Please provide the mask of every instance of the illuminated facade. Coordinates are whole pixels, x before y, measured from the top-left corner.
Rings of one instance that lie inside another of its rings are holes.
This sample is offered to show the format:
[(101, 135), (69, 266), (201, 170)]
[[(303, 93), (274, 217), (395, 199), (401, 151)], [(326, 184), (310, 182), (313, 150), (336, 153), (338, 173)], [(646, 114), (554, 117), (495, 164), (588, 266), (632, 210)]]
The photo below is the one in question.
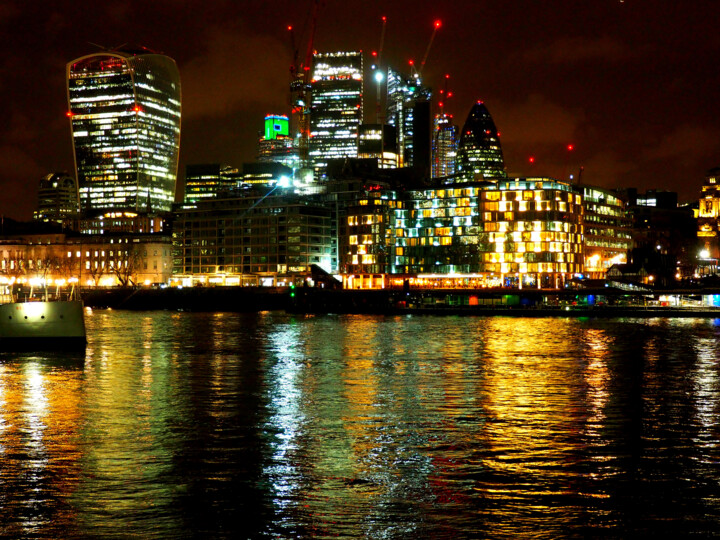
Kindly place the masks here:
[(456, 170), (456, 165), (458, 138), (458, 127), (452, 123), (452, 115), (444, 113), (435, 115), (433, 125), (432, 148), (432, 160), (431, 177), (434, 178), (446, 177), (454, 174)]
[(431, 93), (430, 89), (422, 85), (420, 79), (416, 77), (407, 77), (392, 69), (388, 69), (387, 84), (387, 123), (397, 128), (397, 147), (400, 167), (413, 167), (424, 170), (430, 166), (430, 101)]
[(457, 185), (438, 188), (409, 191), (406, 207), (396, 212), (395, 229), (396, 237), (394, 242), (395, 260), (397, 271), (404, 274), (428, 274), (477, 273), (483, 271), (481, 253), (483, 243), (487, 245), (487, 239), (483, 232), (482, 220), (479, 210), (480, 194), (484, 186), (480, 185)]
[(358, 144), (358, 157), (362, 159), (370, 158), (377, 160), (379, 168), (397, 168), (398, 164), (398, 157), (396, 143), (396, 130), (394, 126), (378, 124), (362, 124), (359, 129)]
[(488, 234), (490, 249), (483, 254), (484, 269), (488, 272), (505, 275), (510, 274), (523, 278), (527, 275), (540, 286), (544, 285), (543, 276), (556, 283), (558, 277), (567, 278), (583, 271), (583, 215), (582, 196), (574, 191), (570, 184), (546, 178), (519, 178), (498, 182), (494, 188), (482, 191), (480, 208), (484, 229)]
[(627, 264), (628, 256), (633, 247), (633, 243), (631, 231), (631, 219), (627, 216), (625, 208), (626, 204), (614, 191), (596, 187), (582, 186), (583, 191), (584, 213), (584, 271), (592, 278), (604, 278), (609, 268), (615, 264)]
[(698, 231), (697, 235), (701, 245), (701, 258), (706, 259), (713, 259), (717, 260), (720, 256), (720, 252), (718, 239), (720, 234), (720, 168), (715, 168), (707, 172), (701, 191), (699, 203), (698, 222)]
[(71, 279), (77, 280), (82, 286), (147, 285), (155, 283), (167, 283), (172, 273), (172, 244), (169, 236), (139, 234), (118, 236), (104, 235), (91, 235), (69, 236), (61, 235), (30, 235), (0, 242), (0, 280), (9, 279), (22, 283), (35, 278), (45, 279), (51, 284), (67, 283)]
[(74, 178), (65, 173), (53, 173), (44, 177), (40, 182), (38, 188), (38, 206), (33, 216), (35, 220), (48, 222), (65, 223), (77, 217), (79, 212), (79, 203), (77, 186)]
[(393, 191), (372, 186), (364, 189), (364, 196), (360, 197), (355, 206), (348, 208), (346, 221), (343, 225), (340, 236), (339, 249), (342, 253), (343, 272), (351, 274), (379, 274), (396, 273), (394, 252), (395, 234), (395, 212), (403, 206)]
[(338, 52), (329, 53), (315, 54), (311, 84), (310, 130), (309, 152), (310, 166), (315, 170), (316, 178), (324, 178), (328, 161), (345, 157), (358, 157), (358, 130), (362, 122), (363, 86), (363, 67), (362, 52)]
[(68, 98), (74, 153), (82, 211), (89, 213), (108, 210), (121, 211), (170, 211), (175, 195), (180, 135), (181, 94), (179, 72), (172, 58), (145, 50), (135, 51), (118, 50), (91, 54), (67, 63)]
[(472, 108), (462, 129), (458, 146), (457, 159), (457, 171), (462, 173), (466, 181), (502, 178), (506, 177), (505, 166), (498, 132), (490, 114), (483, 102), (479, 101)]
[(187, 203), (193, 203), (202, 200), (216, 198), (222, 194), (226, 194), (233, 189), (237, 189), (242, 179), (242, 176), (237, 168), (215, 163), (213, 164), (190, 164), (186, 166), (185, 183), (185, 192), (184, 201)]
[(340, 245), (340, 269), (342, 273), (355, 274), (355, 282), (362, 279), (362, 274), (391, 274), (411, 276), (443, 276), (465, 280), (465, 285), (480, 286), (556, 287), (583, 269), (583, 215), (582, 196), (569, 184), (546, 178), (519, 178), (500, 182), (465, 183), (405, 192), (401, 200), (391, 190), (368, 191), (357, 205), (349, 209), (346, 217), (347, 229), (342, 231)]

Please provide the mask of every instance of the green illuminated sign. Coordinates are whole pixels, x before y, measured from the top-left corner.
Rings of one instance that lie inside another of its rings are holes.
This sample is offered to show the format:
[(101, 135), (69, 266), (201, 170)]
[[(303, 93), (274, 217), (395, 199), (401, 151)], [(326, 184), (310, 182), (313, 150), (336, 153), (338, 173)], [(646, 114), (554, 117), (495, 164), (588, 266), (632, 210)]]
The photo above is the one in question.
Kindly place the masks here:
[(289, 136), (289, 121), (287, 116), (271, 115), (265, 116), (265, 140), (273, 140), (280, 136)]

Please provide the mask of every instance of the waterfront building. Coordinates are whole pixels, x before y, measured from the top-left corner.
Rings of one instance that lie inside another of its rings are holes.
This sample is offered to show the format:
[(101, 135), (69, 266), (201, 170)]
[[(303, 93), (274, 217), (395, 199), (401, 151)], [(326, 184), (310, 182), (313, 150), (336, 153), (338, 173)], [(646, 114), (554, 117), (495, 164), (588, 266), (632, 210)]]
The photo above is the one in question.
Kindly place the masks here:
[(336, 52), (334, 53), (315, 53), (313, 61), (311, 84), (309, 157), (310, 165), (315, 171), (316, 179), (325, 179), (328, 160), (349, 157), (358, 157), (358, 132), (363, 113), (363, 61), (361, 52)]
[(263, 163), (279, 163), (288, 167), (293, 170), (300, 168), (300, 160), (297, 142), (289, 133), (289, 120), (287, 116), (281, 115), (266, 115), (264, 122), (264, 131), (258, 142), (258, 150), (257, 161)]
[(183, 205), (174, 212), (173, 242), (174, 250), (174, 279), (184, 284), (211, 283), (253, 285), (275, 285), (294, 281), (309, 273), (313, 264), (329, 272), (331, 264), (331, 211), (324, 206), (296, 196), (287, 194), (278, 195), (260, 191), (242, 197), (201, 201), (192, 206)]
[(238, 188), (242, 180), (242, 174), (234, 167), (217, 163), (211, 163), (209, 164), (190, 164), (186, 166), (185, 183), (185, 194), (184, 201), (187, 203), (193, 203), (201, 200), (215, 198)]
[(79, 203), (77, 186), (74, 178), (65, 172), (50, 173), (41, 180), (38, 187), (38, 201), (37, 208), (33, 215), (34, 220), (64, 224), (70, 224), (79, 214)]
[(695, 271), (698, 255), (703, 250), (698, 245), (698, 222), (691, 207), (677, 205), (677, 193), (673, 192), (649, 190), (643, 194), (634, 189), (622, 190), (629, 195), (627, 213), (631, 220), (631, 232), (634, 245), (629, 262), (636, 266), (643, 266), (649, 273), (648, 279), (657, 283), (668, 285), (683, 277), (691, 277)]
[(148, 285), (156, 283), (168, 283), (172, 270), (172, 249), (170, 236), (141, 234), (133, 235), (104, 235), (29, 234), (0, 239), (0, 280), (7, 282), (48, 284), (49, 286), (66, 284), (72, 281), (87, 287)]
[(457, 154), (457, 171), (463, 174), (464, 181), (505, 178), (506, 176), (504, 160), (498, 132), (489, 111), (482, 101), (478, 101), (472, 108), (461, 131)]
[(454, 175), (456, 170), (456, 164), (458, 140), (458, 127), (452, 123), (453, 116), (445, 113), (435, 115), (433, 124), (432, 147), (432, 161), (431, 178), (439, 178)]
[(386, 118), (387, 123), (395, 127), (397, 131), (397, 150), (399, 158), (399, 167), (410, 167), (416, 169), (419, 175), (426, 177), (430, 175), (431, 143), (431, 123), (430, 106), (431, 92), (429, 88), (424, 86), (419, 77), (411, 76), (406, 76), (392, 69), (388, 69), (387, 82), (387, 95)]
[(619, 198), (616, 191), (593, 186), (578, 186), (577, 190), (582, 188), (584, 208), (584, 273), (592, 278), (601, 279), (605, 278), (607, 271), (614, 265), (623, 265), (628, 262), (630, 253), (633, 247), (632, 232), (632, 222), (626, 212), (626, 202)]
[(112, 211), (170, 211), (175, 195), (180, 135), (181, 96), (179, 72), (172, 58), (144, 49), (137, 50), (123, 49), (95, 53), (78, 58), (67, 64), (67, 92), (75, 162), (82, 212), (89, 213)]
[(479, 212), (480, 194), (485, 185), (458, 185), (408, 191), (405, 207), (396, 212), (395, 228), (396, 236), (394, 244), (396, 269), (399, 273), (416, 275), (429, 274), (438, 275), (479, 273), (484, 271), (481, 255), (481, 244), (488, 241), (483, 233), (482, 218)]
[(382, 189), (366, 189), (365, 195), (356, 206), (349, 208), (345, 221), (348, 227), (340, 233), (340, 267), (346, 287), (372, 288), (384, 283), (377, 274), (401, 276), (416, 284), (438, 279), (445, 286), (496, 287), (506, 286), (547, 288), (559, 286), (583, 270), (583, 214), (582, 197), (570, 184), (547, 178), (516, 178), (490, 182), (461, 183), (439, 187), (410, 190), (401, 195)]
[(349, 274), (349, 278), (344, 281), (349, 288), (375, 288), (382, 274), (396, 274), (394, 246), (396, 241), (395, 212), (403, 206), (403, 202), (397, 199), (397, 193), (378, 183), (367, 183), (357, 194), (357, 198), (353, 205), (348, 205), (346, 214), (340, 225), (339, 246), (342, 274)]
[(714, 260), (716, 267), (717, 262), (720, 257), (720, 248), (718, 239), (720, 234), (720, 168), (714, 168), (707, 172), (701, 190), (698, 213), (698, 238), (701, 244), (700, 248), (700, 259)]

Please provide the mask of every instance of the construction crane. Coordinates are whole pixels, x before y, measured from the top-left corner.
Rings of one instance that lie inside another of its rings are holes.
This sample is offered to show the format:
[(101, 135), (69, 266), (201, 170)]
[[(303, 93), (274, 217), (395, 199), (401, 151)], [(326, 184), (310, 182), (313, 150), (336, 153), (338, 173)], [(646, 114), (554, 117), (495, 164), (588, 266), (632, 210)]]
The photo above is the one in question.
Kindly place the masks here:
[(292, 132), (298, 139), (297, 145), (300, 164), (303, 168), (308, 166), (308, 161), (310, 126), (309, 121), (310, 95), (310, 81), (313, 57), (313, 49), (317, 18), (320, 0), (314, 0), (309, 18), (309, 35), (305, 53), (302, 63), (298, 64), (299, 48), (296, 44), (294, 29), (291, 25), (287, 27), (290, 34), (292, 57), (290, 69), (291, 80), (290, 85), (291, 94)]
[(432, 45), (436, 34), (438, 30), (442, 24), (439, 19), (434, 22), (433, 29), (430, 40), (428, 44), (424, 55), (421, 62), (420, 67), (417, 73), (419, 79), (422, 77), (422, 73), (430, 51)]

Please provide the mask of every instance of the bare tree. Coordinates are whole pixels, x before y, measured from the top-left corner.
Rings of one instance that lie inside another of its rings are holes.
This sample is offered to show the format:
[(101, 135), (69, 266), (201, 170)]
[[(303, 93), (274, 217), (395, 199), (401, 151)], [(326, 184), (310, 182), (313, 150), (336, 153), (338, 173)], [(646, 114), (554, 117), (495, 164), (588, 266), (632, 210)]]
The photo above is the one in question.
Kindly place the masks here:
[(114, 253), (114, 257), (109, 262), (109, 269), (117, 278), (121, 286), (125, 287), (136, 285), (136, 274), (140, 264), (140, 256), (139, 251), (135, 248), (130, 249), (120, 250)]

